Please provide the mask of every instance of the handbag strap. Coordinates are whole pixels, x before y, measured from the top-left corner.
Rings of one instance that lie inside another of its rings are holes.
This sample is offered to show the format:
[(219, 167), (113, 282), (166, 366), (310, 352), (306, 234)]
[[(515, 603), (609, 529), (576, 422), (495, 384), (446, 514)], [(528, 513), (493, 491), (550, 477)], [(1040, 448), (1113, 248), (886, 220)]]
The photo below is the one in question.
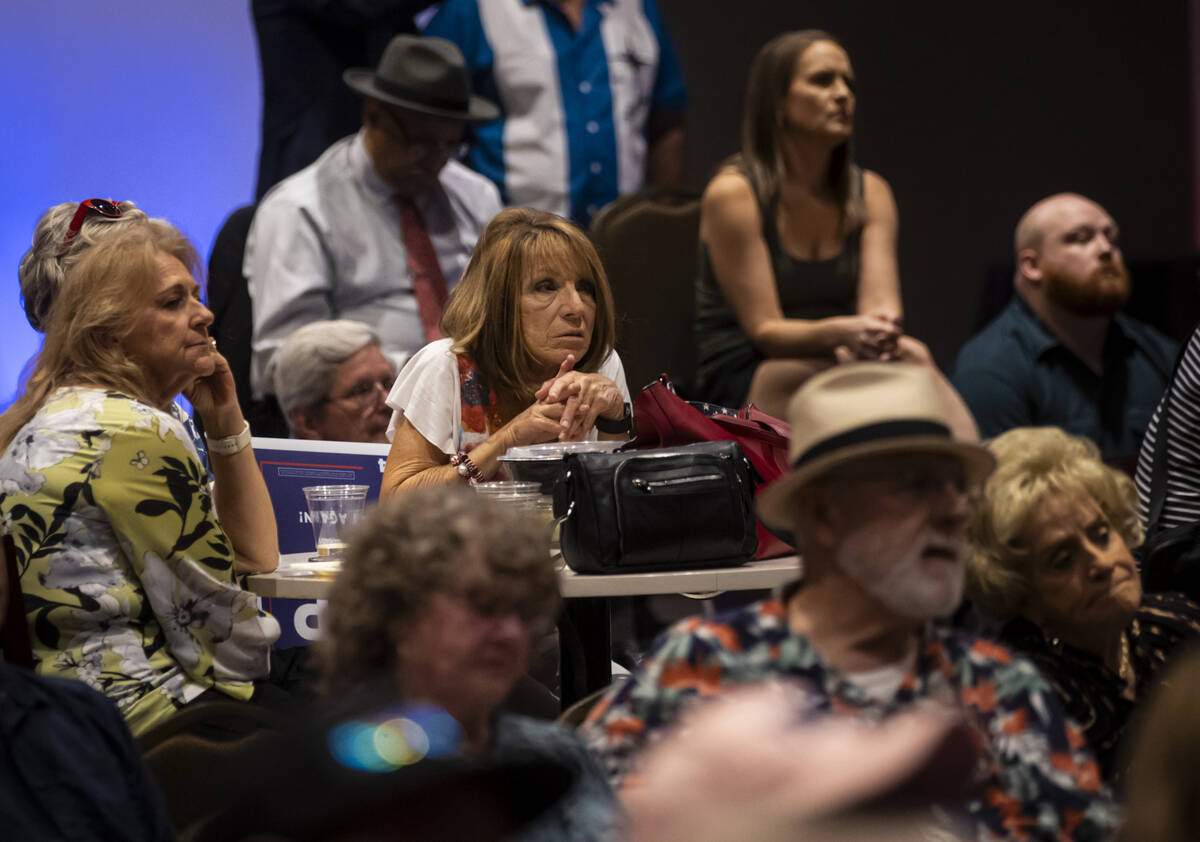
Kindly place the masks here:
[(1160, 522), (1167, 497), (1169, 420), (1176, 376), (1190, 344), (1190, 339), (1180, 350), (1176, 358), (1160, 408), (1151, 467), (1150, 490), (1147, 518), (1146, 535), (1148, 541), (1160, 531)]

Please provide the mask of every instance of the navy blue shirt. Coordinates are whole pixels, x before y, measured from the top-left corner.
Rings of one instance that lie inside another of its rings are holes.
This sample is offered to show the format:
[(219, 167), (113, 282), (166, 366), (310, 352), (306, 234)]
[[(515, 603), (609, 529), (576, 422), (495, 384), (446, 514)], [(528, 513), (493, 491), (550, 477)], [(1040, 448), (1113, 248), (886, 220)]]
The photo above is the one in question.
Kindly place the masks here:
[(973, 414), (985, 439), (1019, 426), (1057, 426), (1073, 434), (1088, 437), (1097, 444), (1105, 461), (1132, 473), (1143, 434), (1170, 377), (1177, 350), (1176, 343), (1153, 328), (1119, 313), (1114, 317), (1103, 348), (1103, 374), (1096, 374), (1047, 328), (1017, 293), (1004, 311), (960, 350), (952, 380)]
[(111, 701), (79, 681), (40, 676), (5, 663), (0, 668), (0, 837), (16, 840), (174, 840), (163, 798), (145, 766), (121, 715)]

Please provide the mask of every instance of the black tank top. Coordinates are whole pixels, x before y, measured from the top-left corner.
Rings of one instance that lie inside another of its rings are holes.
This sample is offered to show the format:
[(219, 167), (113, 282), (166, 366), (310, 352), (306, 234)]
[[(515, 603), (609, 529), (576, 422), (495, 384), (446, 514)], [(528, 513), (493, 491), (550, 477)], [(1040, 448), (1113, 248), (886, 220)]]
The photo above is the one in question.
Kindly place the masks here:
[[(781, 243), (776, 224), (777, 201), (765, 206), (759, 198), (759, 207), (763, 222), (762, 233), (768, 248), (783, 315), (788, 318), (813, 320), (856, 313), (859, 280), (861, 224), (846, 236), (841, 254), (820, 260), (800, 260), (788, 253)], [(705, 244), (700, 242), (699, 273), (695, 289), (696, 300), (697, 384), (698, 397), (730, 403), (742, 403), (754, 369), (763, 358), (742, 329), (717, 282)], [(728, 379), (732, 370), (744, 370), (745, 389), (740, 397), (705, 392), (709, 386)], [(851, 190), (862, 196), (862, 170), (853, 167)]]

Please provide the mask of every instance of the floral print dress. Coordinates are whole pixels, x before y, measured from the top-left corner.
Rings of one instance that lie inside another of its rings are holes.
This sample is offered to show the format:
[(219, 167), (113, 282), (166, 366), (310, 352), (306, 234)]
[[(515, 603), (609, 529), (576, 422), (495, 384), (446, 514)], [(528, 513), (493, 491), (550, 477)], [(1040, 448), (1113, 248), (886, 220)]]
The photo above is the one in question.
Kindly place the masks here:
[(235, 584), (233, 549), (215, 514), (209, 480), (182, 424), (175, 417), (122, 394), (93, 388), (68, 387), (57, 390), (28, 424), (19, 431), (0, 460), (0, 530), (13, 536), (36, 670), (41, 674), (79, 679), (113, 699), (135, 735), (142, 734), (211, 687), (241, 701), (251, 697), (254, 680), (267, 675), (270, 646), (280, 633), (275, 619), (257, 609), (254, 596)]

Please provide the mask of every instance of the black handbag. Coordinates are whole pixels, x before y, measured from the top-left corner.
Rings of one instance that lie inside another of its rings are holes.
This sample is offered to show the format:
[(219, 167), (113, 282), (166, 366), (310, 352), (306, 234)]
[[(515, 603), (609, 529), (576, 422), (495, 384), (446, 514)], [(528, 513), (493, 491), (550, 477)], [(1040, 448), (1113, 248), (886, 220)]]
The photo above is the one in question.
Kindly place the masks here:
[(1186, 348), (1186, 343), (1178, 357), (1161, 406), (1151, 468), (1150, 496), (1147, 515), (1146, 540), (1135, 552), (1140, 564), (1143, 587), (1146, 592), (1174, 591), (1183, 593), (1194, 601), (1200, 601), (1200, 521), (1193, 521), (1162, 529), (1160, 522), (1165, 505), (1167, 490), (1167, 460), (1170, 408), (1176, 373)]
[(654, 450), (566, 454), (564, 474), (554, 488), (554, 514), (561, 521), (560, 541), (563, 558), (572, 569), (581, 573), (644, 572), (699, 569), (742, 565), (753, 556), (757, 546), (756, 523), (753, 508), (754, 483), (750, 465), (737, 442), (717, 441)]

